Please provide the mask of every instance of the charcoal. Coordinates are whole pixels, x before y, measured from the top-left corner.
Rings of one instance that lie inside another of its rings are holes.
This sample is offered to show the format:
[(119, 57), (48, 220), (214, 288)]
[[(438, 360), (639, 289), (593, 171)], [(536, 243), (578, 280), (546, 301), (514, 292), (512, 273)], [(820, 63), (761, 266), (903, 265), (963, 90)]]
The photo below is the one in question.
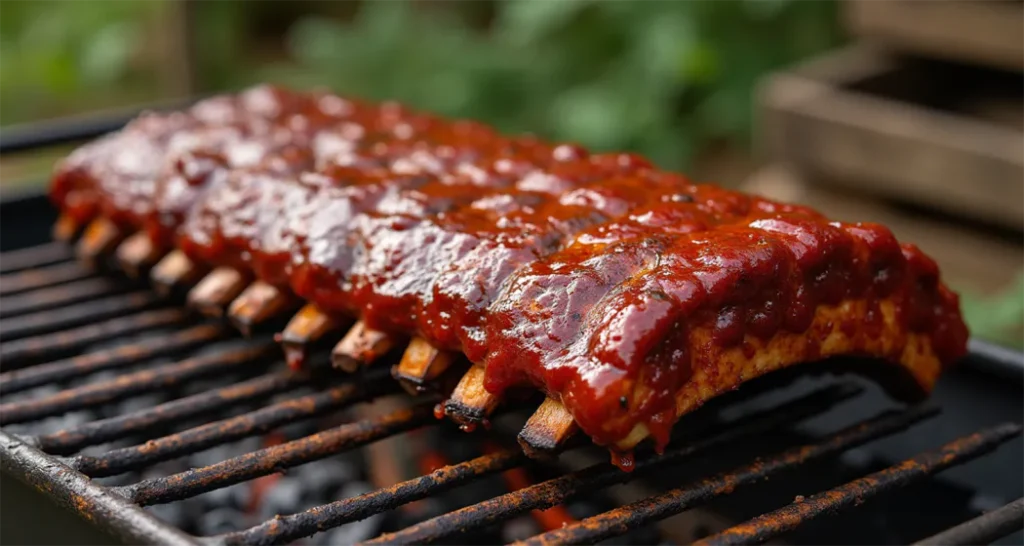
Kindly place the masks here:
[(343, 459), (335, 458), (316, 461), (300, 466), (294, 471), (294, 475), (310, 490), (313, 497), (326, 503), (335, 491), (347, 483), (357, 479), (359, 473), (357, 468)]
[(530, 516), (522, 516), (511, 520), (504, 524), (501, 529), (501, 535), (503, 543), (509, 543), (519, 541), (539, 534), (542, 530)]
[(166, 395), (162, 393), (151, 393), (144, 395), (130, 398), (121, 402), (117, 410), (117, 415), (123, 415), (150, 409), (167, 401), (168, 399)]
[(228, 487), (217, 489), (196, 497), (197, 500), (201, 500), (208, 508), (230, 507), (238, 509), (243, 509), (247, 508), (250, 497), (250, 483), (240, 483)]
[(244, 513), (236, 508), (228, 507), (221, 507), (204, 513), (198, 518), (197, 528), (198, 532), (202, 535), (210, 536), (242, 529), (248, 526), (250, 518)]
[(145, 509), (156, 517), (171, 525), (178, 527), (183, 527), (187, 524), (188, 520), (187, 516), (186, 503), (172, 503), (168, 504), (163, 504), (146, 507)]
[(261, 519), (270, 519), (277, 515), (285, 515), (292, 514), (314, 505), (308, 495), (308, 491), (304, 491), (305, 486), (301, 480), (288, 476), (281, 476), (270, 489), (265, 492), (259, 507), (259, 515)]

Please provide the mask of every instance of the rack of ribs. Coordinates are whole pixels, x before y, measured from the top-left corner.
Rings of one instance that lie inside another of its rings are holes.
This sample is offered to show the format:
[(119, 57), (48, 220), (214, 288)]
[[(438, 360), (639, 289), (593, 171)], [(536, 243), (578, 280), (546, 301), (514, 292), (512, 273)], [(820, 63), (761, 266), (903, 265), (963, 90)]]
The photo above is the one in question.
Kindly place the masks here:
[(456, 374), (457, 383), (439, 411), (471, 430), (521, 388), (541, 390), (547, 396), (519, 436), (531, 456), (554, 452), (579, 430), (611, 450), (618, 465), (629, 469), (631, 450), (646, 437), (663, 449), (675, 421), (712, 398), (776, 369), (838, 356), (866, 356), (889, 372), (883, 384), (899, 397), (912, 398), (928, 394), (940, 373), (965, 353), (967, 336), (956, 295), (940, 282), (937, 265), (912, 244), (900, 243), (879, 224), (833, 222), (812, 210), (689, 181), (630, 153), (593, 154), (576, 145), (549, 143), (531, 136), (507, 137), (477, 122), (445, 119), (390, 103), (373, 104), (319, 92), (301, 93), (263, 85), (236, 95), (206, 99), (184, 112), (144, 114), (122, 130), (80, 148), (57, 166), (50, 195), (61, 211), (54, 235), (77, 242), (80, 257), (91, 263), (112, 254), (129, 275), (149, 274), (161, 290), (188, 289), (188, 303), (208, 315), (225, 315), (245, 333), (272, 318), (293, 316), (278, 337), (290, 365), (299, 367), (310, 344), (337, 335), (331, 361), (351, 373), (395, 349), (404, 351), (392, 374), (413, 393), (437, 387), (442, 376)]

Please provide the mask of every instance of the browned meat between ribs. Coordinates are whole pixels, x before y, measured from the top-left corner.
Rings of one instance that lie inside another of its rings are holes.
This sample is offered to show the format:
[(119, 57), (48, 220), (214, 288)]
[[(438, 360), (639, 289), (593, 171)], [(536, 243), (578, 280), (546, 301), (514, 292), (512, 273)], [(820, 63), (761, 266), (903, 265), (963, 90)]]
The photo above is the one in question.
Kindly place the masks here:
[(592, 154), (576, 145), (548, 143), (532, 137), (505, 137), (476, 122), (447, 120), (392, 104), (370, 104), (325, 93), (300, 93), (260, 86), (238, 95), (209, 99), (184, 112), (143, 115), (123, 130), (79, 149), (58, 166), (50, 193), (62, 212), (61, 229), (67, 233), (87, 224), (111, 241), (136, 231), (135, 245), (158, 257), (172, 248), (179, 267), (219, 268), (221, 278), (207, 285), (242, 284), (217, 298), (231, 300), (249, 279), (258, 281), (236, 307), (301, 300), (311, 304), (295, 319), (316, 332), (358, 319), (345, 353), (351, 360), (370, 359), (410, 335), (407, 364), (421, 375), (437, 375), (425, 367), (435, 361), (449, 364), (461, 352), (473, 364), (447, 406), (456, 411), (468, 397), (477, 400), (481, 419), (510, 387), (530, 385), (548, 394), (546, 409), (570, 419), (598, 443), (623, 453), (650, 435), (663, 447), (677, 418), (742, 382), (783, 367), (837, 355), (868, 355), (890, 362), (923, 393), (930, 390), (941, 371), (965, 352), (967, 335), (956, 296), (940, 282), (936, 264), (913, 245), (898, 243), (889, 230), (877, 224), (834, 222), (809, 209), (692, 182), (630, 154)]

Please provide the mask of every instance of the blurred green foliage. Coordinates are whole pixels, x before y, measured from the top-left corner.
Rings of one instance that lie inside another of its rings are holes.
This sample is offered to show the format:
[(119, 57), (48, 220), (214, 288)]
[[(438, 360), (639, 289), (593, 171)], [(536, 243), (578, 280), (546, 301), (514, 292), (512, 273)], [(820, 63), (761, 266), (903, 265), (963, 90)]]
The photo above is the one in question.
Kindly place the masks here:
[[(840, 39), (835, 2), (768, 0), (681, 1), (541, 0), (308, 2), (295, 0), (270, 2), (196, 1), (190, 4), (200, 91), (213, 91), (268, 80), (304, 87), (318, 85), (373, 99), (392, 98), (444, 114), (479, 119), (511, 132), (534, 131), (548, 138), (578, 141), (598, 149), (638, 150), (667, 167), (685, 168), (703, 145), (720, 139), (743, 144), (751, 127), (752, 91), (758, 78), (773, 69), (831, 47)], [(161, 50), (174, 26), (168, 24), (175, 1), (131, 0), (3, 0), (0, 7), (0, 121), (5, 124), (157, 98), (167, 94), (164, 56), (187, 54)], [(272, 33), (256, 36), (271, 21)]]
[[(365, 2), (348, 23), (330, 15), (301, 18), (289, 29), (287, 41), (288, 62), (275, 63), (258, 72), (258, 78), (308, 85), (325, 85), (341, 92), (377, 99), (393, 98), (434, 112), (483, 120), (509, 132), (533, 131), (548, 138), (577, 141), (597, 149), (627, 149), (641, 152), (666, 167), (685, 168), (701, 147), (718, 139), (745, 144), (751, 127), (752, 95), (757, 79), (769, 71), (834, 46), (840, 37), (835, 2), (768, 0), (649, 2), (577, 0), (506, 0), (495, 2)], [(227, 63), (207, 66), (214, 74), (230, 74)]]
[[(215, 91), (269, 80), (299, 87), (323, 86), (369, 99), (395, 99), (438, 113), (482, 120), (509, 132), (533, 131), (550, 139), (575, 141), (602, 150), (626, 149), (641, 152), (667, 168), (687, 169), (704, 147), (720, 142), (742, 147), (748, 142), (757, 80), (768, 72), (833, 47), (841, 41), (836, 1), (755, 0), (655, 1), (603, 0), (480, 0), (463, 2), (386, 0), (352, 2), (203, 0), (192, 2), (194, 54), (201, 91)], [(161, 51), (159, 45), (171, 2), (152, 0), (4, 0), (0, 2), (0, 121), (3, 125), (103, 107), (143, 102), (167, 96), (160, 55), (186, 55), (185, 51)], [(1024, 276), (1012, 290), (993, 298), (963, 297), (965, 314), (973, 332), (1016, 347), (1024, 346)]]
[(0, 121), (5, 125), (95, 108), (115, 106), (156, 97), (159, 92), (151, 68), (140, 62), (139, 52), (143, 47), (147, 24), (157, 16), (161, 7), (161, 2), (103, 0), (95, 1), (32, 0), (5, 0), (0, 3)]
[(999, 294), (988, 297), (982, 297), (966, 293), (962, 294), (961, 303), (965, 320), (973, 333), (1007, 346), (1024, 349), (1024, 273), (1018, 277), (1015, 284)]

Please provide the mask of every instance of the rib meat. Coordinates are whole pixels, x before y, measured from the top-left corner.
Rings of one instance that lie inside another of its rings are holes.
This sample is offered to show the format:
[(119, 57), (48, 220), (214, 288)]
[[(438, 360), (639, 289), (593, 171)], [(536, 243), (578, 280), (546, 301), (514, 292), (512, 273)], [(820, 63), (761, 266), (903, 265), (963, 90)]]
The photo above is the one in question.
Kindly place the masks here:
[(63, 213), (81, 225), (100, 215), (129, 230), (143, 230), (160, 247), (175, 246), (195, 261), (232, 270), (304, 299), (331, 316), (359, 318), (368, 331), (415, 337), (415, 352), (448, 363), (436, 350), (460, 352), (476, 365), (466, 378), (482, 377), (487, 396), (504, 396), (512, 387), (537, 387), (547, 393), (546, 414), (571, 417), (596, 442), (624, 453), (650, 435), (661, 448), (678, 417), (753, 378), (790, 365), (844, 355), (866, 355), (891, 364), (916, 394), (929, 392), (941, 371), (965, 352), (967, 333), (956, 296), (940, 282), (936, 264), (912, 245), (898, 243), (887, 228), (873, 224), (832, 222), (815, 211), (688, 181), (629, 154), (591, 154), (576, 145), (547, 143), (532, 137), (507, 138), (478, 123), (446, 120), (391, 104), (374, 105), (321, 93), (297, 93), (262, 86), (236, 96), (210, 99), (181, 114), (147, 114), (120, 132), (81, 148), (58, 167), (51, 194)]

